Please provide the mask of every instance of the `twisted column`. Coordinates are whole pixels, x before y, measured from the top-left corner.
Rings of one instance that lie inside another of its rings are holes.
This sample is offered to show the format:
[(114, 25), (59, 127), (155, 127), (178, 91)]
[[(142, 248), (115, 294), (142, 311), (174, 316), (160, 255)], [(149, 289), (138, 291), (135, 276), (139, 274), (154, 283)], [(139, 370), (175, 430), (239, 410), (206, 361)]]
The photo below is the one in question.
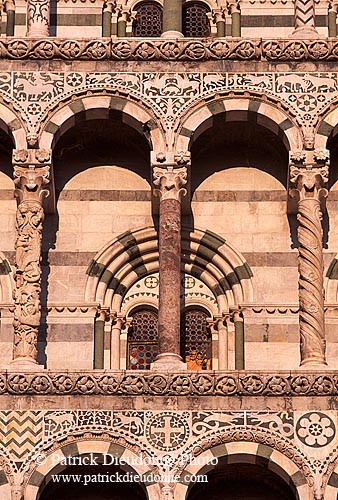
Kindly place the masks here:
[(320, 37), (315, 27), (315, 4), (314, 0), (295, 0), (295, 7), (294, 16), (295, 28), (292, 34), (292, 38), (297, 38), (310, 39)]
[(50, 18), (50, 0), (28, 0), (27, 7), (27, 37), (45, 37), (49, 36)]
[[(18, 201), (18, 206), (16, 216), (16, 230), (17, 234), (15, 246), (16, 251), (15, 262), (16, 267), (15, 278), (14, 303), (15, 305), (13, 326), (14, 332), (13, 363), (22, 362), (26, 364), (36, 364), (38, 332), (41, 316), (40, 294), (41, 290), (41, 246), (44, 212), (42, 201), (50, 192), (45, 188), (49, 183), (50, 166), (46, 165), (42, 167), (40, 162), (49, 162), (51, 156), (49, 151), (41, 150), (16, 150), (13, 155), (14, 163), (14, 171), (15, 195)], [(40, 166), (35, 166), (37, 161)], [(25, 165), (26, 161), (31, 163)]]
[(310, 151), (291, 156), (290, 175), (290, 181), (294, 188), (290, 191), (290, 195), (297, 203), (298, 234), (299, 250), (298, 266), (299, 274), (299, 305), (300, 343), (301, 365), (321, 365), (326, 364), (325, 351), (326, 346), (325, 339), (323, 277), (322, 228), (321, 224), (322, 214), (325, 209), (325, 202), (328, 192), (325, 186), (328, 179), (328, 166), (325, 162), (327, 158), (327, 153)]
[(180, 316), (181, 240), (181, 197), (187, 193), (184, 187), (187, 182), (187, 167), (177, 167), (169, 166), (153, 168), (154, 183), (155, 187), (154, 194), (160, 197), (159, 220), (159, 314), (158, 321), (159, 353), (153, 365), (153, 369), (170, 370), (186, 368), (180, 355)]

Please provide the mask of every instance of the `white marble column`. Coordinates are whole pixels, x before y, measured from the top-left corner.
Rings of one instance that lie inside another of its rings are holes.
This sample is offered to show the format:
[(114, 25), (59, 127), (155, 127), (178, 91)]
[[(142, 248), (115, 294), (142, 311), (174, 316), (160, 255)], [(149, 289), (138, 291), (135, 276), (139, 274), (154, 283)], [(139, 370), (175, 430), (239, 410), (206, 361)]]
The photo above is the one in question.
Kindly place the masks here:
[(50, 19), (50, 0), (28, 0), (27, 7), (27, 37), (37, 38), (42, 37), (49, 37)]

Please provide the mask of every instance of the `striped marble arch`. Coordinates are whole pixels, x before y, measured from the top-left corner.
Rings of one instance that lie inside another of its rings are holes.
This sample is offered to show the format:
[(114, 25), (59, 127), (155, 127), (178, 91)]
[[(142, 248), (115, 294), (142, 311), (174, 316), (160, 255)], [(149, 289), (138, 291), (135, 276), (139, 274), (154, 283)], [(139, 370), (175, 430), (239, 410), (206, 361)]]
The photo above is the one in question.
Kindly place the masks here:
[[(86, 287), (85, 300), (91, 302), (97, 302), (119, 313), (123, 299), (128, 289), (139, 279), (149, 274), (159, 271), (158, 252), (158, 235), (154, 228), (149, 227), (132, 232), (126, 232), (115, 239), (99, 252), (90, 264), (87, 270), (88, 277)], [(249, 303), (253, 301), (253, 274), (248, 264), (238, 251), (221, 237), (210, 231), (203, 231), (198, 229), (190, 230), (183, 227), (182, 234), (182, 271), (187, 273), (205, 283), (213, 293), (217, 301), (219, 312), (227, 311), (230, 306), (235, 306), (242, 302)]]
[(286, 112), (278, 107), (256, 97), (220, 97), (209, 102), (204, 99), (197, 106), (190, 108), (186, 114), (182, 119), (177, 139), (177, 150), (186, 150), (190, 149), (192, 142), (196, 140), (202, 133), (213, 126), (215, 115), (224, 114), (224, 121), (250, 121), (258, 124), (272, 131), (275, 135), (279, 136), (288, 150), (293, 150), (302, 149), (302, 139), (300, 129)]

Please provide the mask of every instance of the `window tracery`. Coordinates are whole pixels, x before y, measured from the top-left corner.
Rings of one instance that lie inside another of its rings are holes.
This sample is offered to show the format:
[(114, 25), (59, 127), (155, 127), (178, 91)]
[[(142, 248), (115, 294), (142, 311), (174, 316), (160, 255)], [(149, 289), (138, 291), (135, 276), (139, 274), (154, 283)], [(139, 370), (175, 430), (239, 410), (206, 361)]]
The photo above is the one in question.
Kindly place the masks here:
[(185, 5), (183, 12), (183, 32), (184, 36), (189, 37), (206, 37), (210, 36), (210, 23), (207, 15), (209, 11), (208, 7), (201, 3), (195, 2), (190, 2)]
[(181, 320), (181, 355), (187, 364), (187, 368), (191, 370), (204, 370), (211, 369), (211, 333), (208, 320), (210, 314), (200, 309), (188, 309), (183, 314)]
[(158, 315), (154, 310), (146, 309), (140, 309), (131, 314), (132, 318), (130, 327), (128, 331), (128, 369), (137, 370), (141, 370), (150, 369), (150, 365), (155, 359), (158, 353), (158, 335), (157, 331), (158, 325)]
[(134, 20), (132, 35), (136, 37), (157, 37), (161, 36), (163, 28), (163, 14), (161, 6), (154, 2), (143, 2), (138, 4), (135, 9), (136, 13), (135, 22)]

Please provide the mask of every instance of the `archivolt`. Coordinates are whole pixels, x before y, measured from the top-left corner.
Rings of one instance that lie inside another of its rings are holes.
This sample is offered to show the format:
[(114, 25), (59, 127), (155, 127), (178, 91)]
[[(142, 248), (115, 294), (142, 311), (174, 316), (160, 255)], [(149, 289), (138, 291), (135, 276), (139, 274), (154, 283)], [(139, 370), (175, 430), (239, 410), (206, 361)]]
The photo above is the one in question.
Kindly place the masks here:
[(271, 104), (258, 96), (240, 97), (230, 97), (232, 96), (220, 97), (214, 96), (213, 100), (205, 99), (189, 109), (181, 120), (178, 133), (176, 150), (190, 150), (192, 142), (196, 140), (199, 135), (213, 126), (214, 116), (222, 114), (226, 115), (224, 121), (252, 121), (269, 129), (278, 136), (279, 136), (288, 150), (302, 149), (302, 140), (301, 131), (287, 114), (276, 105)]
[[(310, 489), (313, 485), (313, 476), (311, 471), (305, 460), (304, 456), (300, 451), (296, 449), (286, 440), (276, 436), (269, 432), (260, 431), (253, 427), (248, 427), (242, 430), (238, 429), (228, 430), (216, 436), (209, 436), (196, 445), (193, 445), (191, 450), (187, 450), (186, 455), (196, 457), (201, 465), (200, 469), (196, 471), (196, 466), (193, 465), (194, 470), (189, 470), (189, 464), (181, 474), (181, 478), (187, 474), (192, 473), (196, 475), (203, 473), (206, 468), (204, 464), (208, 463), (214, 458), (227, 457), (231, 457), (231, 463), (237, 462), (265, 463), (265, 466), (277, 474), (296, 492), (297, 500), (309, 500), (310, 496)], [(188, 492), (188, 486), (179, 483), (177, 488), (181, 491), (185, 488)], [(206, 467), (210, 471), (210, 465)]]
[[(86, 301), (93, 301), (109, 307), (115, 311), (119, 311), (126, 291), (140, 278), (159, 270), (158, 251), (158, 235), (154, 228), (150, 227), (132, 232), (127, 232), (115, 239), (99, 252), (87, 270), (88, 277), (85, 297)], [(213, 292), (217, 300), (219, 312), (227, 311), (229, 307), (244, 302), (252, 302), (253, 298), (252, 273), (250, 267), (240, 253), (236, 250), (222, 238), (211, 231), (191, 230), (183, 227), (182, 234), (182, 271), (202, 280)]]
[(101, 87), (100, 89), (92, 89), (86, 93), (82, 92), (80, 95), (74, 94), (69, 95), (65, 103), (53, 103), (60, 106), (52, 113), (50, 109), (47, 117), (43, 120), (42, 129), (40, 136), (40, 147), (50, 149), (54, 146), (55, 142), (68, 130), (76, 124), (79, 120), (104, 119), (109, 119), (112, 112), (118, 115), (122, 122), (132, 127), (145, 136), (149, 143), (151, 149), (163, 151), (165, 148), (164, 134), (161, 124), (158, 123), (153, 112), (144, 105), (139, 103), (136, 99), (131, 100), (129, 96), (121, 97), (122, 92), (120, 90), (118, 96), (115, 95), (117, 91), (109, 90), (104, 91)]

